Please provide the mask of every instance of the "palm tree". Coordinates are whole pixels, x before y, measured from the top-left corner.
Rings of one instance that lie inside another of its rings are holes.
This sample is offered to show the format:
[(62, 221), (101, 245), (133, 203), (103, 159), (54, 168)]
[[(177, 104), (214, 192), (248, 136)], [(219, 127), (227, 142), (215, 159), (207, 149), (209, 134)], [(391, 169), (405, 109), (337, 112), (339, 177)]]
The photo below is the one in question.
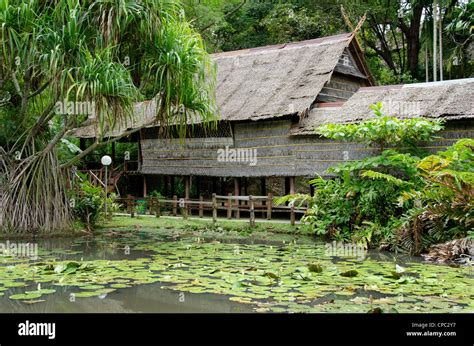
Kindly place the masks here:
[[(102, 134), (130, 116), (134, 102), (157, 97), (156, 118), (164, 127), (171, 122), (184, 126), (192, 114), (198, 113), (205, 122), (215, 116), (212, 62), (206, 53), (200, 36), (190, 28), (178, 3), (173, 0), (98, 0), (94, 1), (66, 0), (45, 1), (39, 0), (3, 0), (0, 5), (0, 45), (2, 49), (0, 56), (0, 95), (9, 95), (8, 102), (3, 100), (0, 107), (0, 121), (10, 125), (8, 134), (0, 136), (0, 165), (3, 177), (0, 187), (3, 208), (0, 213), (0, 228), (23, 232), (68, 229), (71, 219), (65, 182), (68, 168), (90, 151), (109, 142)], [(57, 149), (69, 129), (79, 125), (91, 115), (95, 115), (98, 137), (91, 146), (68, 162), (58, 162)], [(86, 109), (64, 110), (71, 105), (87, 105)]]

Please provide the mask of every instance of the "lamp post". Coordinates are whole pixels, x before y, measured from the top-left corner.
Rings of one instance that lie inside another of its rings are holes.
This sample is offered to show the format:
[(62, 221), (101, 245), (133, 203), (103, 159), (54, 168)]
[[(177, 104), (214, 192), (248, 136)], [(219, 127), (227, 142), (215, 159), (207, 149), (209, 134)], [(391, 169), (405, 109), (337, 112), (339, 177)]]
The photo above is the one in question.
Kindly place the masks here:
[(108, 180), (108, 167), (112, 162), (112, 160), (110, 156), (106, 155), (101, 158), (101, 162), (102, 164), (105, 168), (105, 214), (107, 218), (107, 207), (108, 183), (107, 178)]

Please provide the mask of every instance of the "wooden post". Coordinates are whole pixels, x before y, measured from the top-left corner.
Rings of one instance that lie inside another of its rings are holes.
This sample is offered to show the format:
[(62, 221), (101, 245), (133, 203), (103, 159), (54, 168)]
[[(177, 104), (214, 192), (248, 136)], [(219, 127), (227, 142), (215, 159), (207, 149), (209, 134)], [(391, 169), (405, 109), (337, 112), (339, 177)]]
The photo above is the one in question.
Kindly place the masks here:
[(158, 219), (161, 215), (160, 200), (157, 198), (156, 197), (155, 210), (155, 215)]
[(148, 198), (148, 196), (145, 200), (146, 204), (145, 211), (145, 216), (148, 212), (148, 214), (152, 215), (154, 208), (154, 198), (152, 197)]
[(296, 193), (296, 189), (295, 185), (296, 187), (295, 180), (296, 178), (293, 176), (289, 178), (290, 188), (290, 194), (292, 194), (292, 195)]
[(127, 203), (128, 205), (131, 218), (134, 218), (135, 216), (135, 201), (133, 196), (129, 195), (128, 194)]
[(217, 220), (217, 208), (216, 193), (213, 193), (212, 196), (212, 214), (213, 222), (215, 223)]
[[(263, 196), (267, 195), (266, 188), (266, 179), (265, 177), (261, 177), (260, 179), (261, 191), (261, 196)], [(265, 213), (262, 207), (262, 214), (262, 218), (265, 217)], [(265, 207), (265, 201), (261, 200), (263, 201), (261, 203), (263, 208), (264, 205)]]
[(191, 180), (190, 176), (186, 176), (185, 179), (185, 199), (184, 212), (186, 216), (186, 218), (190, 210), (189, 206), (190, 194), (190, 190)]
[(173, 195), (173, 208), (172, 213), (173, 211), (173, 216), (177, 216), (177, 196), (175, 195)]
[(147, 196), (147, 182), (146, 175), (143, 175), (143, 197), (146, 198)]
[(293, 201), (290, 205), (290, 219), (292, 227), (294, 224), (295, 226), (295, 214), (294, 207), (294, 203)]
[(184, 219), (186, 220), (188, 217), (188, 210), (186, 206), (187, 204), (187, 203), (185, 200), (184, 207), (182, 208), (180, 208), (183, 218)]
[[(240, 189), (239, 178), (234, 178), (234, 194), (237, 198), (240, 194)], [(236, 199), (234, 204), (236, 207), (235, 215), (236, 219), (239, 219), (240, 217), (240, 200)]]
[(272, 203), (273, 197), (272, 193), (268, 193), (267, 202), (267, 220), (271, 220), (272, 207)]
[(227, 210), (227, 219), (231, 219), (232, 217), (232, 193), (228, 193)]
[(253, 197), (251, 194), (249, 197), (250, 219), (250, 227), (255, 227), (255, 219), (254, 202)]
[(175, 193), (175, 178), (176, 177), (172, 176), (170, 178), (170, 194), (172, 197)]
[(199, 206), (199, 218), (202, 218), (203, 216), (203, 198), (202, 194), (199, 198), (200, 201)]

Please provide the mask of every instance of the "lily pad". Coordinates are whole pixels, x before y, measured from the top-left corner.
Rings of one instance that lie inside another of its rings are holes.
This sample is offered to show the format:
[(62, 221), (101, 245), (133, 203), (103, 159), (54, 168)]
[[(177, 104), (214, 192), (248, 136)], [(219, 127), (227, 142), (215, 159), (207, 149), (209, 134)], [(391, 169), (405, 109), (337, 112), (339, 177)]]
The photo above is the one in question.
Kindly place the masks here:
[(319, 273), (321, 273), (323, 270), (322, 266), (319, 264), (312, 264), (308, 265), (308, 267), (309, 271)]
[(354, 277), (358, 275), (358, 271), (356, 270), (350, 270), (345, 272), (344, 272), (340, 274), (341, 276), (346, 277)]
[(36, 299), (41, 297), (41, 294), (35, 293), (29, 293), (31, 294), (26, 293), (24, 294), (16, 294), (9, 296), (10, 299), (15, 300), (25, 300)]

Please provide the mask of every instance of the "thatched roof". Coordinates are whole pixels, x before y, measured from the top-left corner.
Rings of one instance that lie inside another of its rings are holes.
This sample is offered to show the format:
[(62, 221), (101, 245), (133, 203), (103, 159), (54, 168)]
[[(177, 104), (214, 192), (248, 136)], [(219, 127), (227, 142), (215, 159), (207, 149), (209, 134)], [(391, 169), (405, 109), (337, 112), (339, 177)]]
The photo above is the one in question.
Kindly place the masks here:
[(296, 126), (289, 133), (293, 135), (299, 135), (314, 134), (314, 130), (320, 125), (328, 123), (350, 123), (369, 119), (375, 116), (369, 106), (378, 102), (382, 102), (385, 114), (399, 118), (420, 117), (454, 119), (474, 119), (474, 78), (465, 79), (437, 82), (360, 88), (352, 97), (343, 104), (336, 107), (327, 107), (323, 104), (311, 110), (308, 115)]
[(217, 84), (217, 101), (221, 114), (222, 119), (231, 121), (242, 120), (258, 120), (268, 118), (273, 118), (293, 114), (303, 114), (308, 111), (318, 94), (330, 77), (338, 62), (339, 58), (349, 43), (349, 34), (344, 34), (306, 41), (274, 46), (216, 54), (214, 58), (218, 65)]
[[(352, 35), (347, 33), (338, 35), (298, 42), (213, 54), (212, 56), (217, 65), (217, 81), (216, 96), (221, 120), (231, 121), (250, 120), (257, 120), (269, 118), (276, 118), (288, 115), (303, 115), (308, 112), (320, 91), (331, 76), (345, 48), (349, 46), (352, 40)], [(131, 128), (143, 126), (157, 126), (154, 121), (156, 106), (154, 100), (136, 104), (135, 109), (136, 118), (123, 124), (106, 135), (116, 136)], [(87, 125), (70, 132), (71, 135), (79, 137), (95, 137), (96, 126), (90, 119)]]

